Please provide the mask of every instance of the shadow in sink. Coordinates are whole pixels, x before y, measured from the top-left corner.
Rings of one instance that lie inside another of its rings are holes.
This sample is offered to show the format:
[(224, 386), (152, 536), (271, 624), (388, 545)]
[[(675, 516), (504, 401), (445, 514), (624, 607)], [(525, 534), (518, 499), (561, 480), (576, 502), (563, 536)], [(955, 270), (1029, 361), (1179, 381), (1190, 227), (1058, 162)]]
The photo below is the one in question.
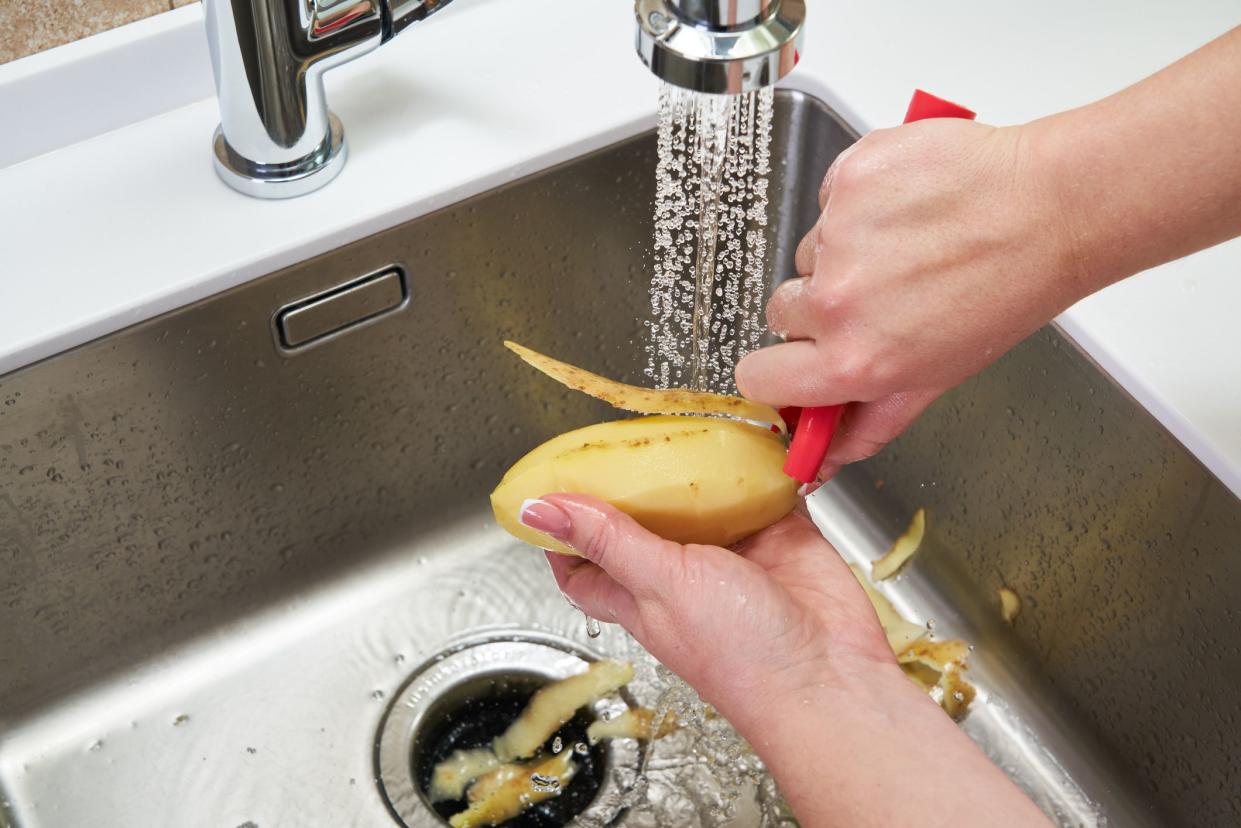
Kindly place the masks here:
[[(613, 629), (594, 641), (555, 590), (542, 559), (495, 528), (485, 496), (513, 460), (553, 433), (614, 416), (609, 408), (540, 380), (500, 347), (507, 337), (613, 377), (641, 379), (655, 142), (646, 134), (0, 378), (0, 789), (13, 825), (372, 825), (390, 822), (374, 778), (376, 728), (413, 668), (461, 637), (486, 630), (543, 632), (596, 654), (626, 653), (627, 641)], [(964, 725), (1049, 810), (1070, 824), (1104, 814), (1115, 824), (1230, 821), (1239, 806), (1234, 762), (1241, 692), (1227, 590), (1241, 588), (1237, 501), (1055, 332), (1048, 329), (937, 405), (883, 456), (845, 474), (813, 500), (817, 519), (848, 558), (871, 558), (897, 534), (915, 506), (930, 508), (932, 532), (925, 549), (891, 590), (900, 606), (978, 644), (972, 662), (982, 701)], [(854, 138), (822, 104), (797, 93), (777, 96), (774, 273), (791, 274), (795, 242), (816, 217), (816, 187), (829, 161)], [(292, 355), (275, 349), (271, 318), (276, 309), (395, 263), (407, 272), (411, 301), (401, 310)], [(1000, 582), (1016, 587), (1027, 606), (1012, 630), (1000, 623), (992, 596)]]

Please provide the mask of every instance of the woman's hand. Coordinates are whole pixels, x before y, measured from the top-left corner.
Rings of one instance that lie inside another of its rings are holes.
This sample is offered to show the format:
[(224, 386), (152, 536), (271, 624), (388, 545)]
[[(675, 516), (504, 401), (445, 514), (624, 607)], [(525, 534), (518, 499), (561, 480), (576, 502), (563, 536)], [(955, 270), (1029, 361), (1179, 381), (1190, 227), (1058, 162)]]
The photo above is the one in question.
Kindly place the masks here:
[(731, 550), (711, 546), (681, 545), (655, 537), (618, 510), (586, 496), (553, 494), (525, 504), (521, 522), (568, 543), (582, 558), (547, 553), (556, 580), (568, 598), (597, 620), (620, 623), (659, 660), (683, 678), (736, 727), (766, 763), (803, 827), (916, 825), (990, 826), (1001, 820), (1009, 828), (1047, 825), (1041, 813), (898, 667), (867, 598), (848, 567), (805, 515), (794, 513)]
[(820, 191), (822, 218), (797, 251), (798, 278), (781, 285), (768, 306), (769, 324), (789, 342), (749, 354), (737, 367), (737, 385), (745, 395), (770, 404), (812, 406), (850, 402), (821, 474), (829, 478), (841, 464), (868, 457), (903, 430), (940, 394), (984, 367), (1074, 302), (1120, 279), (1241, 234), (1241, 107), (1235, 105), (1241, 61), (1241, 26), (1144, 81), (1093, 104), (1016, 127), (996, 128), (957, 119), (927, 120), (869, 134), (840, 156)]
[(1000, 129), (962, 120), (938, 119), (870, 133), (837, 159), (820, 190), (821, 220), (799, 245), (796, 258), (798, 276), (778, 287), (766, 310), (771, 330), (789, 341), (748, 355), (737, 368), (737, 386), (746, 396), (776, 405), (812, 406), (850, 402), (822, 473), (825, 480), (842, 464), (869, 456), (902, 431), (941, 393), (983, 368), (1086, 292), (1073, 242), (1036, 147), (1022, 127)]
[(755, 697), (786, 704), (829, 681), (842, 684), (868, 681), (873, 673), (893, 672), (896, 663), (867, 598), (848, 567), (806, 516), (794, 513), (741, 544), (736, 552), (713, 546), (681, 545), (657, 537), (611, 506), (583, 495), (551, 495), (524, 508), (521, 521), (566, 542), (581, 554), (581, 558), (548, 553), (549, 562), (563, 594), (594, 618), (623, 625), (648, 651), (685, 680), (735, 724), (752, 710)]

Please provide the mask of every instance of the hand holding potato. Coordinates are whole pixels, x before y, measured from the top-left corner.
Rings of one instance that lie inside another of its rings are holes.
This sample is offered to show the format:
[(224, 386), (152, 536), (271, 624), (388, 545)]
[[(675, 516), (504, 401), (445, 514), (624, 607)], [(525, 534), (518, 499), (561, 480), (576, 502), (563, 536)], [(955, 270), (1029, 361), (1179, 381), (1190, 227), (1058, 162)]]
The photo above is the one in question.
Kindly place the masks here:
[(715, 546), (678, 544), (657, 537), (614, 507), (582, 495), (548, 494), (527, 504), (520, 514), (523, 525), (565, 543), (582, 557), (547, 553), (553, 573), (566, 596), (594, 618), (623, 625), (652, 654), (691, 685), (739, 730), (768, 765), (799, 819), (806, 827), (912, 824), (912, 813), (933, 815), (944, 824), (973, 825), (1002, 813), (1009, 826), (1047, 825), (1041, 813), (900, 670), (859, 581), (806, 516), (797, 511), (730, 550)]
[(848, 673), (894, 668), (895, 661), (863, 591), (843, 560), (834, 552), (808, 518), (796, 512), (731, 550), (717, 546), (676, 544), (652, 534), (627, 515), (600, 501), (585, 496), (553, 494), (525, 506), (521, 523), (556, 538), (579, 553), (583, 558), (549, 554), (549, 561), (562, 591), (588, 614), (603, 621), (623, 624), (653, 655), (697, 689), (703, 698), (731, 719), (729, 711), (744, 711), (755, 697), (777, 698), (820, 681), (821, 675), (842, 663)]

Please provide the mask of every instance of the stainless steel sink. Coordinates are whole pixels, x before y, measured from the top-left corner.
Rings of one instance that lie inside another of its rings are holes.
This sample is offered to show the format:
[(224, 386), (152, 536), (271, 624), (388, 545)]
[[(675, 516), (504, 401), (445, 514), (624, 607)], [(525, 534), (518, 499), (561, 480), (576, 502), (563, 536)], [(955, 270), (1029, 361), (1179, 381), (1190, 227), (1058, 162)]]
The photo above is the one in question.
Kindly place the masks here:
[[(540, 557), (494, 527), (485, 497), (508, 464), (546, 436), (614, 414), (579, 395), (556, 391), (501, 349), (507, 337), (614, 376), (640, 379), (653, 180), (653, 139), (646, 134), (0, 378), (0, 823), (23, 826), (379, 826), (395, 824), (377, 784), (377, 732), (416, 668), (463, 641), (544, 638), (589, 655), (623, 652), (627, 643), (614, 629), (589, 640), (581, 616), (560, 599)], [(981, 695), (963, 726), (1062, 824), (1236, 824), (1241, 821), (1241, 664), (1236, 635), (1241, 577), (1241, 504), (1053, 328), (1045, 330), (941, 402), (881, 457), (848, 471), (812, 499), (814, 514), (847, 558), (874, 558), (921, 505), (931, 513), (927, 545), (890, 591), (905, 610), (975, 644), (971, 670)], [(775, 273), (789, 274), (794, 243), (814, 219), (818, 179), (853, 135), (817, 100), (784, 92), (778, 100)], [(1026, 605), (1012, 628), (1000, 622), (994, 590), (1011, 585)], [(389, 272), (382, 297), (355, 280)]]

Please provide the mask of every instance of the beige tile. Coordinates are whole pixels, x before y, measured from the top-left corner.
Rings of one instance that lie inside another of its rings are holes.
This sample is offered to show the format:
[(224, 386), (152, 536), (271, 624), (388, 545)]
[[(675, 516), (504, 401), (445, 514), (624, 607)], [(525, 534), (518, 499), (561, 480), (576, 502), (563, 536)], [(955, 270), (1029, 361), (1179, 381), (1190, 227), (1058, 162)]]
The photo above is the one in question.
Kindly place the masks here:
[(18, 58), (168, 10), (173, 0), (0, 0), (0, 63)]

